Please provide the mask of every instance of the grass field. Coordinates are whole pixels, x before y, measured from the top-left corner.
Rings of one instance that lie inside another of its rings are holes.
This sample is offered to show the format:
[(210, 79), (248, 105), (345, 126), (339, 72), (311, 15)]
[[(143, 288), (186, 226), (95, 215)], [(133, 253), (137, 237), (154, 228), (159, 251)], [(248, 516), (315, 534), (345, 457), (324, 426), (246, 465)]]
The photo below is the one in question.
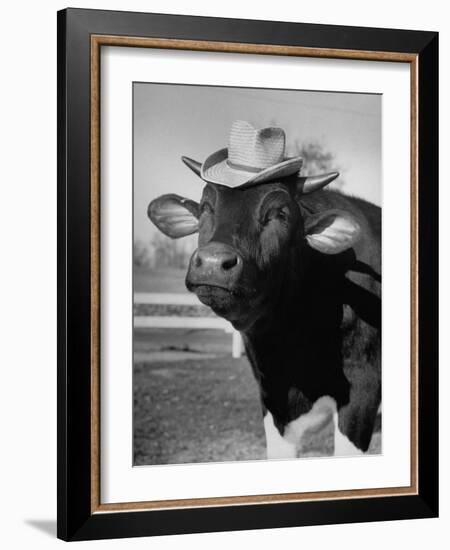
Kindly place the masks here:
[[(135, 330), (134, 349), (134, 465), (265, 459), (265, 439), (257, 387), (246, 358), (234, 359), (230, 356), (230, 335), (217, 331), (141, 329)], [(333, 451), (332, 427), (330, 423), (319, 433), (311, 434), (306, 440), (301, 454), (306, 457), (330, 455)], [(376, 453), (380, 451), (381, 437), (379, 431), (373, 438), (371, 452)]]
[(133, 274), (134, 284), (134, 292), (154, 292), (177, 293), (186, 293), (187, 291), (184, 281), (186, 273), (186, 269), (177, 269), (173, 268), (155, 269), (134, 266)]

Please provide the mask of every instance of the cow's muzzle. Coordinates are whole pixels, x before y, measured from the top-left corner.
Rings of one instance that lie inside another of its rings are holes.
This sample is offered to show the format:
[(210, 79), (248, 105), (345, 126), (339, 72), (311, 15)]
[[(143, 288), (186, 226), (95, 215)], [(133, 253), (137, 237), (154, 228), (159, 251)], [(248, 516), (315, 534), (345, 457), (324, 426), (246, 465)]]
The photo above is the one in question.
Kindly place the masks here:
[(191, 258), (189, 267), (186, 278), (186, 284), (189, 290), (195, 291), (195, 287), (216, 287), (229, 292), (233, 292), (242, 273), (243, 263), (241, 256), (230, 246), (219, 242), (211, 242), (206, 245), (197, 249)]

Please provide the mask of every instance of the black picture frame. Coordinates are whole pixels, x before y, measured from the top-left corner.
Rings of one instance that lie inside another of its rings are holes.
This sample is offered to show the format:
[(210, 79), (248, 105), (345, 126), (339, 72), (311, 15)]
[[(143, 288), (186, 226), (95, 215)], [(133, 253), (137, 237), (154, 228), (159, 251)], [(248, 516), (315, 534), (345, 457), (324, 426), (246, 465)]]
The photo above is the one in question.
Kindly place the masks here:
[[(430, 32), (198, 17), (77, 9), (58, 11), (58, 364), (58, 537), (65, 540), (79, 540), (311, 525), (437, 517), (438, 511), (438, 158), (438, 33)], [(95, 473), (92, 467), (91, 414), (92, 381), (91, 294), (91, 153), (91, 39), (93, 35), (153, 38), (285, 46), (358, 52), (394, 52), (415, 55), (417, 60), (417, 92), (418, 250), (417, 259), (418, 281), (417, 325), (418, 339), (418, 494), (371, 498), (354, 498), (240, 505), (209, 506), (95, 513), (92, 506), (92, 489)]]

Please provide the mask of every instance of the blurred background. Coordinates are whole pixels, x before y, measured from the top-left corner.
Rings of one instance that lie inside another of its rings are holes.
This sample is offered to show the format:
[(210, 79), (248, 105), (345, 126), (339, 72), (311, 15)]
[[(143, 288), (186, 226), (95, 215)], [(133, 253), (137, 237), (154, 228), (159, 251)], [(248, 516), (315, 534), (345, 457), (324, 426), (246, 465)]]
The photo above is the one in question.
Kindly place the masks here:
[[(135, 83), (133, 88), (134, 158), (134, 230), (133, 267), (134, 289), (134, 411), (134, 465), (265, 459), (265, 442), (258, 391), (238, 336), (227, 323), (217, 317), (185, 290), (184, 279), (189, 259), (196, 246), (197, 235), (173, 241), (160, 233), (147, 217), (147, 206), (152, 199), (164, 193), (176, 193), (199, 201), (203, 187), (202, 181), (182, 164), (180, 157), (185, 155), (202, 162), (209, 154), (227, 145), (229, 128), (234, 120), (243, 118), (257, 127), (280, 126), (286, 131), (288, 156), (301, 155), (304, 160), (302, 174), (308, 175), (337, 170), (341, 176), (331, 185), (381, 206), (381, 95), (364, 94)], [(308, 457), (329, 455), (333, 453), (332, 429), (331, 425), (306, 438), (302, 454)], [(378, 426), (371, 445), (371, 452), (381, 452), (381, 435)]]

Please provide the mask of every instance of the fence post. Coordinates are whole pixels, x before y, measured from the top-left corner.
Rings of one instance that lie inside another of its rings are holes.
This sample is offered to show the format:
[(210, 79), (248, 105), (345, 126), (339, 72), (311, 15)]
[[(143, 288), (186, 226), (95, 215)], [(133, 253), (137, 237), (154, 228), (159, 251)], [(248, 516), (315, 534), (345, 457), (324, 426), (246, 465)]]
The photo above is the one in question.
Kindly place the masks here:
[(232, 357), (235, 358), (239, 358), (241, 357), (242, 349), (242, 341), (241, 336), (239, 331), (235, 330), (233, 330), (232, 337)]

